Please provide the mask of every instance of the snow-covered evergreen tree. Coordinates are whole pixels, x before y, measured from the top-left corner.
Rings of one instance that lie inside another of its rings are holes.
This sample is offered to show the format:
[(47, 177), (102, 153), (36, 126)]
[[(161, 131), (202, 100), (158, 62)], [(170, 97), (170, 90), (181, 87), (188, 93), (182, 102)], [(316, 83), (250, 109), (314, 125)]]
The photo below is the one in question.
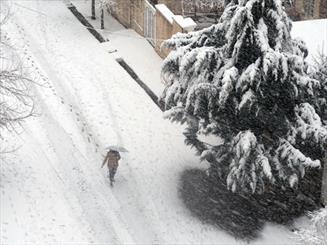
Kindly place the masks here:
[(327, 240), (327, 208), (323, 208), (323, 209), (313, 212), (309, 213), (310, 223), (307, 227), (299, 229), (296, 233), (299, 236), (300, 240), (304, 242), (304, 244), (311, 245), (325, 245)]
[(313, 73), (313, 77), (319, 81), (320, 81), (321, 85), (320, 93), (319, 94), (317, 104), (317, 110), (320, 116), (326, 125), (327, 125), (327, 56), (322, 53), (321, 51), (315, 61), (315, 68)]
[[(303, 42), (291, 38), (290, 33), (292, 24), (284, 10), (280, 0), (228, 0), (223, 14), (218, 24), (197, 32), (185, 34), (176, 34), (163, 45), (173, 50), (164, 62), (162, 70), (162, 78), (166, 86), (162, 99), (166, 106), (166, 117), (172, 120), (188, 124), (185, 133), (187, 144), (195, 147), (202, 158), (211, 164), (210, 173), (212, 177), (222, 177), (226, 179), (228, 187), (231, 191), (262, 192), (267, 184), (296, 187), (299, 180), (304, 176), (306, 168), (321, 166), (320, 159), (307, 155), (303, 146), (307, 144), (321, 152), (327, 149), (327, 129), (322, 127), (322, 123), (312, 104), (317, 90), (321, 87), (320, 82), (307, 74), (307, 65), (304, 59), (308, 52)], [(224, 139), (224, 144), (212, 143), (212, 136)], [(210, 144), (206, 139), (211, 138)]]

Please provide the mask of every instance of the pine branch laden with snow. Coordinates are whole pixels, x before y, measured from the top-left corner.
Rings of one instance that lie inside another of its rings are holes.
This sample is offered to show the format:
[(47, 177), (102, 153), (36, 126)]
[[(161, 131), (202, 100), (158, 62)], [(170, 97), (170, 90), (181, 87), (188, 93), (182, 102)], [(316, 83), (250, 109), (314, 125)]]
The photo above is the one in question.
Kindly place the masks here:
[(317, 110), (321, 116), (323, 121), (325, 122), (325, 125), (327, 125), (327, 56), (322, 53), (324, 52), (320, 52), (315, 60), (315, 62), (313, 76), (316, 79), (321, 82), (321, 87), (320, 91), (316, 105), (317, 106)]
[(310, 222), (308, 226), (304, 228), (299, 229), (296, 233), (296, 234), (301, 241), (305, 244), (316, 245), (325, 245), (327, 240), (327, 208), (323, 208), (323, 209), (313, 212), (309, 213)]
[[(292, 24), (284, 10), (280, 0), (231, 0), (225, 9), (219, 23), (201, 31), (185, 34), (177, 34), (163, 44), (173, 50), (164, 62), (162, 70), (162, 79), (166, 86), (162, 99), (166, 106), (166, 114), (171, 120), (186, 123), (186, 143), (196, 148), (202, 159), (210, 162), (214, 169), (219, 169), (226, 180), (228, 188), (233, 191), (243, 191), (253, 193), (259, 193), (265, 190), (265, 186), (273, 184), (295, 188), (304, 175), (307, 168), (320, 168), (320, 155), (311, 158), (302, 146), (308, 144), (323, 154), (327, 146), (327, 131), (314, 107), (317, 94), (323, 84), (319, 79), (312, 78), (308, 73), (308, 66), (304, 59), (309, 54), (303, 42), (290, 37)], [(212, 135), (220, 137), (224, 140), (223, 147), (205, 142), (200, 140), (202, 135), (208, 136)]]

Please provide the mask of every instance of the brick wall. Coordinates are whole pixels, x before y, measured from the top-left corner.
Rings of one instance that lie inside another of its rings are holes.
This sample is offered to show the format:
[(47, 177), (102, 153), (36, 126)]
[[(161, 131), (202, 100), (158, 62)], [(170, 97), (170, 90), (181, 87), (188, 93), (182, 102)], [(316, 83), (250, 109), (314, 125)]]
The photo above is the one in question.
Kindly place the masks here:
[(131, 25), (131, 18), (130, 20), (131, 14), (131, 1), (135, 1), (133, 0), (116, 0), (115, 3), (114, 7), (112, 7), (111, 13), (120, 23), (126, 27), (130, 27)]
[[(170, 52), (170, 50), (161, 46), (164, 41), (170, 38), (175, 34), (180, 32), (181, 33), (194, 30), (195, 25), (194, 21), (190, 26), (190, 21), (192, 22), (192, 20), (186, 20), (182, 17), (177, 15), (168, 9), (167, 6), (162, 6), (164, 4), (160, 4), (161, 6), (156, 5), (156, 13), (155, 17), (156, 27), (156, 34), (155, 49), (159, 55), (163, 58), (167, 57)], [(185, 21), (189, 22), (185, 25)]]
[(113, 8), (112, 6), (111, 12), (114, 17), (123, 25), (127, 28), (131, 28), (135, 30), (137, 32), (142, 35), (144, 34), (144, 4), (145, 0), (115, 0), (115, 4)]
[(173, 27), (165, 17), (158, 11), (156, 13), (156, 38), (155, 49), (159, 55), (163, 58), (164, 58), (169, 54), (170, 50), (166, 49), (161, 49), (161, 45), (164, 39), (165, 40), (172, 36)]

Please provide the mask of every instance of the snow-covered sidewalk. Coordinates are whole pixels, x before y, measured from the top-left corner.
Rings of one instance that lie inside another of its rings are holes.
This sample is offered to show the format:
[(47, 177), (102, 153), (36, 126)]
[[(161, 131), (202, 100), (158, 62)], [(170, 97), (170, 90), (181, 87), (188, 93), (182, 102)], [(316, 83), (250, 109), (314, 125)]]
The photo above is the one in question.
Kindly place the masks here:
[[(155, 51), (151, 45), (147, 40), (132, 29), (127, 29), (114, 18), (106, 12), (104, 17), (105, 29), (103, 30), (100, 29), (99, 6), (96, 10), (97, 20), (91, 20), (91, 0), (77, 1), (79, 0), (70, 0), (76, 7), (101, 35), (109, 41), (101, 44), (101, 45), (113, 58), (123, 58), (126, 62), (136, 73), (147, 86), (159, 97), (161, 94), (164, 88), (160, 78), (161, 65), (163, 60)], [(293, 23), (292, 34), (294, 38), (300, 38), (305, 41), (306, 44), (309, 51), (308, 61), (312, 63), (320, 51), (327, 55), (327, 19), (317, 19), (319, 20), (298, 21)]]
[[(81, 25), (61, 1), (30, 1), (15, 1), (12, 8), (14, 15), (3, 31), (7, 32), (24, 61), (26, 66), (31, 68), (34, 77), (44, 86), (35, 86), (34, 90), (40, 115), (27, 121), (21, 134), (8, 138), (7, 144), (21, 146), (15, 153), (7, 156), (5, 161), (1, 161), (0, 197), (0, 244), (244, 244), (245, 242), (237, 241), (225, 232), (214, 227), (200, 222), (197, 218), (191, 216), (178, 195), (180, 175), (186, 168), (200, 167), (199, 160), (185, 144), (180, 127), (162, 118), (162, 113), (144, 92), (117, 63), (114, 57), (103, 49), (102, 45)], [(117, 175), (115, 188), (111, 189), (109, 185), (106, 170), (100, 168), (105, 146), (113, 144), (122, 144), (129, 150), (129, 154), (124, 154)], [(296, 244), (291, 240), (292, 233), (283, 227), (269, 224), (264, 229), (261, 237), (251, 244)]]
[(127, 29), (109, 14), (105, 13), (104, 24), (105, 22), (105, 29), (101, 31), (100, 27), (99, 8), (96, 12), (97, 20), (91, 20), (91, 1), (79, 1), (73, 0), (71, 1), (74, 5), (103, 37), (110, 41), (100, 44), (113, 58), (123, 58), (126, 62), (136, 73), (145, 84), (158, 96), (160, 96), (165, 86), (161, 83), (160, 74), (162, 62), (162, 58), (157, 54), (152, 46), (147, 40), (132, 29)]

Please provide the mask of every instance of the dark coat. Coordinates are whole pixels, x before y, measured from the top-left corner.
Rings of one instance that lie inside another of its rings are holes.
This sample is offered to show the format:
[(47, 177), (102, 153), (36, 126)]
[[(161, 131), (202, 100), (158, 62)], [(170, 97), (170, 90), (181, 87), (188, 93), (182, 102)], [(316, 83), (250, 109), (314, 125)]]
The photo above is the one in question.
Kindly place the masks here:
[(110, 169), (114, 169), (118, 168), (118, 162), (121, 158), (120, 154), (118, 153), (120, 152), (110, 150), (107, 154), (102, 164), (102, 167), (107, 163), (108, 168)]

